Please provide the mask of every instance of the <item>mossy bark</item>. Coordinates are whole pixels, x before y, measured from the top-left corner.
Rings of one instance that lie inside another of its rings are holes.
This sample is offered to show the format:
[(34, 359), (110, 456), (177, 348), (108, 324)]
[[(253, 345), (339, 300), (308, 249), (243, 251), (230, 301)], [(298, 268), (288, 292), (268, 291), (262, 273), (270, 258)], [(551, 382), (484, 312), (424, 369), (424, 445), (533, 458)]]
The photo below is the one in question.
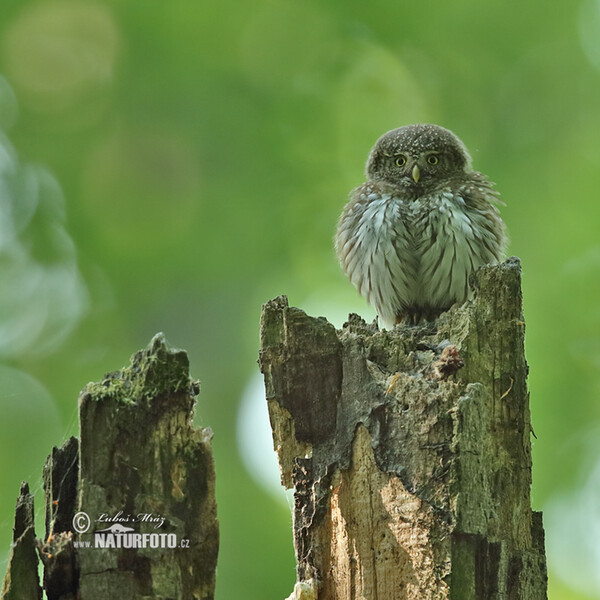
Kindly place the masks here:
[(298, 579), (292, 598), (389, 600), (416, 599), (540, 600), (546, 598), (546, 571), (541, 514), (532, 512), (530, 504), (531, 467), (530, 424), (519, 264), (515, 257), (498, 266), (482, 267), (474, 277), (475, 297), (464, 306), (451, 309), (432, 324), (384, 331), (353, 314), (340, 332), (322, 318), (310, 317), (280, 297), (262, 307), (260, 366), (264, 374), (275, 447), (279, 455), (283, 485), (295, 488), (294, 529)]
[[(216, 512), (214, 467), (211, 446), (212, 432), (209, 428), (195, 429), (192, 424), (198, 383), (190, 378), (188, 358), (184, 351), (170, 349), (161, 334), (155, 336), (148, 347), (133, 356), (129, 367), (105, 376), (101, 382), (89, 384), (80, 395), (80, 441), (72, 437), (62, 448), (54, 448), (44, 468), (44, 483), (46, 498), (46, 532), (44, 541), (36, 543), (44, 566), (44, 587), (49, 600), (100, 600), (116, 598), (127, 600), (213, 599), (219, 536)], [(35, 554), (35, 536), (32, 523), (24, 528), (29, 554)], [(4, 588), (15, 587), (8, 573)], [(2, 598), (32, 598), (36, 596), (10, 596), (8, 591)], [(37, 577), (37, 559), (31, 568)]]

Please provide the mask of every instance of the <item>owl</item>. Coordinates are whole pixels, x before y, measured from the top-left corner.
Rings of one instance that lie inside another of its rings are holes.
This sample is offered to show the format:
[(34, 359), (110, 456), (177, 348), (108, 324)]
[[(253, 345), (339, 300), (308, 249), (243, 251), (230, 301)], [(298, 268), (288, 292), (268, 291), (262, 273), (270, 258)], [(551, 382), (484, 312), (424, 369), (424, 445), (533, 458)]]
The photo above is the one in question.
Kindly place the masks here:
[(503, 260), (507, 241), (505, 226), (496, 207), (501, 201), (486, 175), (472, 170), (470, 154), (459, 138), (447, 129), (431, 124), (414, 124), (391, 130), (379, 138), (370, 153), (366, 166), (367, 181), (352, 191), (338, 223), (335, 238), (336, 253), (343, 270), (351, 282), (375, 309), (383, 322), (389, 326), (401, 323), (411, 324), (434, 320), (453, 305), (464, 303), (470, 296), (469, 277), (479, 266)]

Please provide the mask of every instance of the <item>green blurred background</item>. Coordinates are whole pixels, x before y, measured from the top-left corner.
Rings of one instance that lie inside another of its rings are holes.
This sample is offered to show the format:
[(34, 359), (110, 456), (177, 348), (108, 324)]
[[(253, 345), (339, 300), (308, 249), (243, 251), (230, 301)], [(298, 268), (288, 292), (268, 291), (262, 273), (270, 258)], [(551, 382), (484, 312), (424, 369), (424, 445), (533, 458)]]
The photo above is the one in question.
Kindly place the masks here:
[(77, 394), (86, 383), (120, 367), (159, 330), (190, 355), (193, 375), (202, 381), (197, 421), (213, 428), (221, 541), (217, 583), (217, 600), (286, 598), (295, 580), (290, 508), (277, 484), (256, 362), (260, 305), (270, 298), (285, 292), (292, 303), (341, 325), (348, 311), (373, 314), (340, 273), (332, 249), (332, 232), (349, 190), (361, 182), (366, 155), (382, 132), (410, 122), (434, 122), (453, 129), (468, 145), (476, 167), (495, 179), (507, 205), (502, 212), (511, 234), (510, 252), (523, 260), (532, 415), (535, 430), (533, 504), (545, 512), (551, 600), (600, 598), (600, 4), (595, 0), (554, 3), (433, 0), (427, 3), (257, 0), (216, 3), (187, 0), (2, 0), (0, 11), (0, 294), (0, 554), (3, 574), (10, 543), (14, 503), (21, 478), (39, 490), (41, 467), (48, 451), (76, 432)]

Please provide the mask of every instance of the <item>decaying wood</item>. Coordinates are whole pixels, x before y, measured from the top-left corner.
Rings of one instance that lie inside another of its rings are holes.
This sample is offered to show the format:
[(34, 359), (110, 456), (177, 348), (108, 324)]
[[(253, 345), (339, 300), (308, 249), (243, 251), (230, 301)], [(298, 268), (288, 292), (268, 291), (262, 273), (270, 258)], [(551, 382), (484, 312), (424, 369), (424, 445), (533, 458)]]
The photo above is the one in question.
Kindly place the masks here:
[(29, 492), (29, 486), (26, 482), (22, 482), (19, 496), (16, 504), (15, 521), (13, 537), (13, 546), (7, 572), (4, 579), (1, 595), (2, 600), (42, 600), (42, 590), (39, 584), (38, 569), (34, 523), (34, 498)]
[[(169, 351), (162, 336), (157, 335), (147, 349), (136, 354), (128, 368), (108, 375), (101, 382), (88, 385), (80, 395), (80, 488), (78, 494), (78, 509), (87, 513), (94, 521), (101, 515), (112, 517), (120, 514), (126, 520), (97, 522), (93, 529), (104, 529), (116, 523), (135, 528), (136, 533), (157, 534), (176, 533), (178, 548), (96, 549), (79, 552), (81, 600), (99, 597), (100, 590), (118, 589), (120, 599), (157, 598), (186, 598), (207, 600), (213, 598), (218, 544), (213, 461), (211, 447), (212, 431), (208, 428), (195, 430), (192, 425), (195, 396), (198, 392), (198, 383), (190, 379), (188, 357), (184, 351)], [(144, 515), (165, 518), (164, 523), (138, 520)], [(83, 540), (93, 538), (92, 531), (78, 536)]]
[(71, 437), (61, 448), (54, 447), (45, 464), (43, 474), (45, 497), (45, 540), (38, 542), (39, 555), (44, 565), (43, 582), (48, 600), (77, 600), (79, 584), (79, 569), (76, 552), (73, 543), (73, 516), (77, 511), (79, 444), (77, 438)]
[[(214, 596), (215, 574), (219, 540), (216, 513), (214, 469), (211, 446), (212, 432), (209, 428), (195, 429), (192, 422), (198, 383), (190, 378), (188, 357), (184, 351), (168, 349), (163, 335), (155, 336), (148, 347), (133, 356), (129, 367), (105, 376), (101, 382), (87, 385), (80, 395), (80, 442), (73, 437), (60, 448), (54, 448), (44, 468), (46, 531), (44, 540), (36, 543), (33, 531), (33, 500), (23, 488), (19, 501), (32, 516), (21, 520), (18, 503), (13, 558), (26, 567), (11, 568), (5, 579), (2, 600), (33, 600), (37, 578), (36, 544), (44, 566), (44, 585), (48, 600), (169, 599), (212, 600)], [(12, 593), (17, 586), (33, 590), (27, 596)], [(101, 539), (112, 542), (100, 548), (97, 537), (100, 532)], [(122, 530), (103, 533), (115, 525)], [(81, 527), (89, 517), (89, 528)]]
[(310, 317), (280, 297), (263, 306), (260, 365), (264, 374), (275, 447), (279, 456), (283, 485), (295, 488), (294, 534), (297, 563), (297, 584), (291, 598), (328, 600), (477, 599), (539, 600), (546, 598), (546, 571), (541, 513), (532, 512), (530, 504), (531, 467), (530, 426), (519, 261), (515, 257), (498, 266), (485, 266), (474, 275), (475, 298), (462, 307), (455, 307), (432, 324), (382, 331), (353, 314), (340, 332), (324, 319)]

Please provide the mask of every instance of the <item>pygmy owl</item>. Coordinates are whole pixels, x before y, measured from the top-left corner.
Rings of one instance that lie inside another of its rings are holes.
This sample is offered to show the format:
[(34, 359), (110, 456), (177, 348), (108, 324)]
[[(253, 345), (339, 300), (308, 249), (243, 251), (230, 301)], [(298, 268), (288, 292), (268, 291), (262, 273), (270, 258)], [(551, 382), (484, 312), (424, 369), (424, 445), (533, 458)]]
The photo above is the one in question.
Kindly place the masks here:
[(376, 310), (383, 321), (389, 326), (402, 322), (415, 324), (423, 320), (433, 320), (456, 303), (462, 304), (470, 295), (469, 276), (480, 265), (502, 261), (507, 240), (504, 224), (496, 207), (500, 201), (488, 177), (471, 169), (471, 159), (463, 143), (449, 130), (430, 124), (414, 124), (389, 131), (378, 140), (370, 153), (366, 166), (367, 181), (351, 192), (350, 198), (339, 219), (335, 241), (336, 252), (341, 265), (351, 282)]

